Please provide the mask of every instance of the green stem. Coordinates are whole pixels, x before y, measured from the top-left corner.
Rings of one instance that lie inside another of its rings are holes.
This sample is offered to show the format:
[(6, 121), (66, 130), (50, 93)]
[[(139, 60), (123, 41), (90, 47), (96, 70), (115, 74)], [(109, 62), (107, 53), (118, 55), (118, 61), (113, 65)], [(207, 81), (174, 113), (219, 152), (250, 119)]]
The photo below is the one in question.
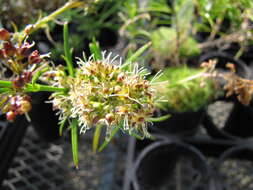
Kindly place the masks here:
[(78, 169), (78, 123), (77, 119), (74, 119), (71, 124), (71, 135), (72, 147), (73, 161), (77, 169)]
[(70, 76), (74, 77), (74, 69), (72, 59), (72, 55), (71, 50), (69, 44), (69, 36), (68, 25), (66, 22), (64, 25), (64, 31), (63, 29), (64, 36), (63, 34), (64, 40), (64, 48), (65, 58), (68, 70)]
[[(24, 90), (27, 92), (37, 92), (41, 91), (54, 92), (64, 92), (64, 93), (68, 91), (68, 89), (66, 88), (60, 88), (46, 85), (36, 84), (26, 84), (26, 86)], [(8, 88), (12, 89), (13, 87), (13, 85), (11, 81), (8, 81), (0, 80), (0, 88)]]
[(93, 149), (93, 153), (96, 153), (97, 149), (98, 149), (99, 141), (101, 133), (102, 125), (97, 125), (95, 131), (93, 139), (93, 143), (92, 147)]
[(31, 30), (29, 30), (27, 34), (24, 29), (24, 31), (21, 32), (27, 35), (31, 34), (32, 33), (42, 27), (47, 23), (50, 21), (51, 21), (57, 17), (57, 16), (70, 9), (73, 8), (79, 7), (85, 4), (85, 2), (79, 1), (70, 1), (68, 2), (63, 6), (58, 9), (49, 15), (43, 18), (38, 20), (34, 25), (33, 23)]
[(38, 92), (42, 91), (51, 92), (64, 92), (64, 93), (68, 91), (68, 89), (66, 88), (62, 88), (56, 87), (45, 85), (36, 84), (32, 85), (33, 84), (27, 84), (27, 87), (25, 89), (26, 92)]
[(0, 88), (12, 88), (13, 86), (12, 87), (12, 82), (8, 81), (0, 80)]

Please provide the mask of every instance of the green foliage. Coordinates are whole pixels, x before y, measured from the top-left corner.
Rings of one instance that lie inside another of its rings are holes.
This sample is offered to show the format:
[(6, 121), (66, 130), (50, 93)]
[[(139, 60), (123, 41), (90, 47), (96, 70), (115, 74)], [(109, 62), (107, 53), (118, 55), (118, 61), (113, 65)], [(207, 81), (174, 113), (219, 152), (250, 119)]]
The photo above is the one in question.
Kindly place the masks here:
[(226, 19), (228, 20), (233, 28), (239, 29), (246, 15), (245, 14), (247, 11), (249, 14), (249, 19), (251, 14), (252, 17), (253, 11), (252, 13), (253, 7), (253, 1), (251, 0), (197, 0), (199, 1), (195, 1), (196, 6), (200, 15), (202, 19), (202, 25), (200, 29), (203, 29), (207, 31), (211, 31), (214, 26), (217, 19), (223, 20)]
[(165, 70), (162, 76), (155, 80), (155, 82), (161, 82), (155, 85), (160, 98), (164, 100), (157, 104), (158, 107), (164, 110), (180, 112), (196, 111), (204, 107), (214, 96), (215, 92), (213, 84), (211, 80), (203, 76), (203, 71), (199, 69), (190, 68), (186, 66), (179, 67), (171, 67)]
[[(169, 57), (173, 55), (176, 50), (177, 46), (176, 39), (176, 33), (175, 29), (166, 27), (160, 27), (152, 33), (151, 38), (153, 45), (153, 50), (160, 55)], [(197, 43), (195, 39), (189, 36), (183, 40), (183, 43), (180, 43), (179, 51), (181, 56), (183, 57), (188, 56), (192, 56), (200, 53), (200, 49), (198, 48)]]

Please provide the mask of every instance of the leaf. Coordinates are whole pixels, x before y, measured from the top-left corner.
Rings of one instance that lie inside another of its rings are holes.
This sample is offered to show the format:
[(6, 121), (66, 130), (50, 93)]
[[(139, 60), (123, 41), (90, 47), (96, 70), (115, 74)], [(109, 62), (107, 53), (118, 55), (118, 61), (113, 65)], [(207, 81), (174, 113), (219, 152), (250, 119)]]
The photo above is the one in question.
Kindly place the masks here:
[(72, 59), (72, 52), (69, 45), (69, 37), (68, 24), (66, 23), (65, 22), (63, 31), (64, 37), (63, 35), (64, 39), (64, 47), (65, 59), (70, 76), (74, 76), (74, 69)]
[(34, 85), (37, 81), (41, 75), (48, 71), (50, 68), (48, 67), (46, 67), (38, 71), (33, 75), (32, 80), (32, 84)]
[(104, 149), (109, 143), (116, 134), (120, 128), (121, 127), (117, 127), (113, 129), (111, 135), (108, 140), (105, 140), (102, 144), (99, 149), (99, 151), (100, 153), (103, 149), (104, 151)]
[(73, 161), (76, 168), (78, 169), (78, 123), (77, 119), (74, 119), (71, 124), (71, 135), (72, 147)]
[(153, 122), (160, 122), (166, 120), (172, 116), (169, 114), (159, 117), (155, 118), (149, 118), (148, 121)]
[(127, 69), (131, 63), (132, 63), (138, 59), (141, 55), (142, 54), (150, 47), (152, 43), (150, 42), (147, 43), (140, 48), (127, 59), (124, 65), (122, 65), (122, 69), (123, 68)]
[(137, 134), (133, 132), (129, 133), (129, 135), (134, 137), (139, 140), (143, 140), (144, 138), (144, 137)]
[(92, 148), (93, 148), (93, 152), (96, 153), (97, 149), (98, 149), (99, 141), (101, 135), (101, 131), (102, 127), (101, 125), (97, 125), (95, 131), (93, 139), (93, 143)]
[(64, 127), (67, 120), (67, 118), (63, 118), (65, 119), (59, 122), (61, 123), (58, 124), (60, 124), (59, 128), (59, 132), (60, 136), (62, 136), (63, 130)]
[(91, 42), (89, 45), (89, 47), (91, 52), (94, 56), (95, 60), (101, 60), (102, 58), (102, 56), (100, 48), (98, 42), (93, 38), (92, 44)]

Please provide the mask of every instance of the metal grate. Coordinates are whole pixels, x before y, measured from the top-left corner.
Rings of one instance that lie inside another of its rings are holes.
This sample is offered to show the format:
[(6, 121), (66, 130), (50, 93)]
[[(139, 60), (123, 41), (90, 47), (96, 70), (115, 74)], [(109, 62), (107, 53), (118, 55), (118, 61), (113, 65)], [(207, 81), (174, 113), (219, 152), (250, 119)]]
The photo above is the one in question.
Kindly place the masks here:
[(31, 127), (30, 126), (22, 144), (19, 148), (18, 152), (10, 169), (9, 170), (7, 178), (4, 180), (2, 190), (68, 190), (92, 190), (99, 189), (100, 177), (104, 170), (103, 163), (105, 158), (104, 158), (103, 154), (93, 154), (91, 150), (91, 140), (87, 138), (87, 135), (80, 135), (80, 142), (82, 145), (79, 149), (80, 169), (78, 170), (74, 169), (72, 160), (71, 143), (69, 143), (67, 138), (61, 140), (61, 142), (53, 144), (51, 142), (50, 144), (40, 140)]

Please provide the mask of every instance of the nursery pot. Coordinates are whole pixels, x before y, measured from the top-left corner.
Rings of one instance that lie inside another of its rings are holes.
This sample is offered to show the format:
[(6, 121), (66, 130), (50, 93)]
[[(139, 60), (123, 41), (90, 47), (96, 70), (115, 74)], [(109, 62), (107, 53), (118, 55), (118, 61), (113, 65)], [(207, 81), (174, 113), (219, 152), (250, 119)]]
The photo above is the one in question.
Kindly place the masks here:
[[(209, 52), (203, 55), (199, 58), (199, 62), (200, 64), (206, 61), (211, 60), (217, 60), (216, 69), (221, 71), (222, 72), (226, 72), (230, 71), (226, 66), (227, 63), (231, 63), (234, 64), (236, 72), (237, 75), (243, 78), (249, 79), (253, 77), (251, 69), (241, 60), (233, 58), (233, 55), (223, 52), (216, 51), (218, 52), (216, 52)], [(224, 96), (218, 98), (219, 100), (230, 101), (236, 101), (236, 99), (237, 99), (235, 95), (231, 96), (229, 98)], [(225, 81), (220, 80), (221, 85), (225, 85)]]
[(153, 143), (145, 148), (140, 154), (137, 159), (134, 165), (133, 174), (133, 185), (135, 190), (150, 190), (185, 189), (208, 189), (208, 183), (209, 169), (207, 165), (204, 157), (198, 150), (193, 147), (189, 145), (178, 142), (163, 141)]
[(45, 103), (47, 102), (50, 95), (50, 93), (44, 92), (39, 92), (34, 95), (33, 94), (32, 103), (32, 109), (29, 113), (31, 120), (32, 125), (39, 136), (40, 137), (44, 140), (48, 142), (51, 142), (56, 140), (60, 137), (59, 133), (59, 129), (58, 118), (55, 111), (53, 111), (52, 104), (50, 103)]
[(226, 119), (224, 125), (219, 126), (213, 122), (215, 118), (211, 116), (206, 112), (204, 117), (203, 118), (203, 122), (204, 126), (209, 134), (213, 137), (216, 138), (229, 139), (233, 139), (248, 138), (253, 136), (253, 130), (252, 126), (253, 120), (253, 109), (249, 106), (242, 105), (241, 103), (235, 101), (233, 104), (232, 110), (230, 111), (229, 115)]
[[(217, 138), (236, 139), (242, 137), (249, 137), (253, 135), (253, 130), (249, 123), (252, 123), (253, 119), (252, 117), (253, 115), (252, 109), (248, 106), (245, 106), (238, 102), (236, 95), (234, 95), (228, 98), (224, 96), (218, 98), (217, 101), (229, 102), (234, 105), (223, 127), (219, 127), (214, 124), (212, 117), (206, 112), (203, 121), (204, 125), (210, 135)], [(252, 78), (252, 73), (248, 66), (242, 61), (233, 58), (232, 55), (222, 52), (212, 52), (204, 55), (200, 58), (200, 62), (206, 61), (210, 59), (217, 59), (217, 68), (225, 72), (227, 71), (226, 66), (227, 63), (232, 63), (235, 65), (236, 73), (240, 76), (244, 78)]]
[(170, 114), (170, 118), (166, 120), (161, 122), (155, 123), (155, 125), (150, 128), (151, 132), (157, 133), (170, 135), (185, 136), (191, 136), (196, 134), (199, 128), (199, 125), (201, 121), (203, 114), (204, 113), (202, 109), (201, 110), (194, 112), (193, 111), (178, 113), (180, 112), (164, 112), (159, 115), (165, 115)]
[(4, 179), (7, 175), (8, 170), (16, 153), (19, 146), (25, 134), (28, 124), (27, 120), (22, 116), (18, 116), (15, 120), (15, 122), (8, 122), (5, 120), (5, 116), (0, 112), (0, 188), (1, 190), (1, 185)]
[(219, 184), (222, 188), (222, 190), (246, 190), (253, 189), (253, 175), (252, 171), (253, 161), (252, 163), (253, 157), (253, 148), (252, 143), (248, 143), (248, 144), (241, 145), (230, 149), (223, 153), (217, 163), (216, 169), (217, 169), (219, 175), (220, 175), (218, 179)]

